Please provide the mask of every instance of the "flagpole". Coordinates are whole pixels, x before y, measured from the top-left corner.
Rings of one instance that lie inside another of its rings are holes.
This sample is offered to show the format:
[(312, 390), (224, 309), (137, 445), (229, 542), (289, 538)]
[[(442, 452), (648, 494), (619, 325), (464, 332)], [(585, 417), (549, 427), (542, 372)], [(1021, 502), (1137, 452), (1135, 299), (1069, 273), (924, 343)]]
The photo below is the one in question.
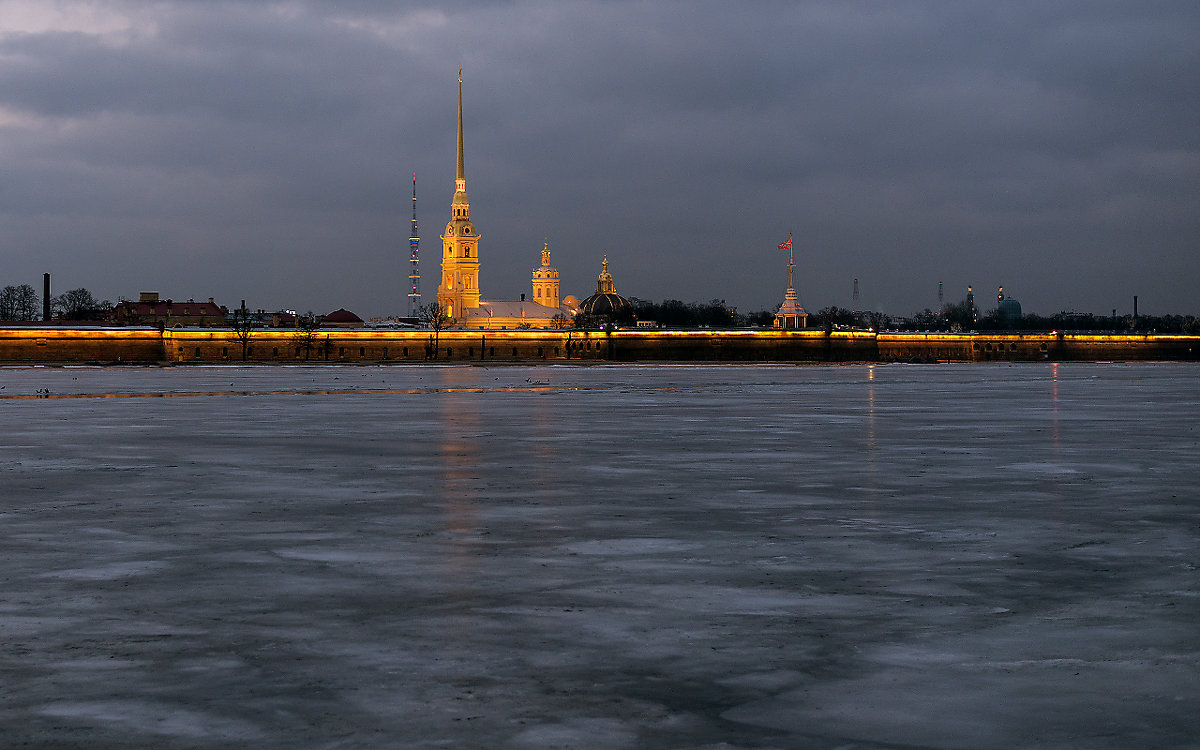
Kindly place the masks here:
[(789, 289), (794, 287), (793, 280), (794, 266), (795, 268), (794, 259), (794, 252), (792, 238), (792, 233), (789, 233), (788, 247), (789, 251)]

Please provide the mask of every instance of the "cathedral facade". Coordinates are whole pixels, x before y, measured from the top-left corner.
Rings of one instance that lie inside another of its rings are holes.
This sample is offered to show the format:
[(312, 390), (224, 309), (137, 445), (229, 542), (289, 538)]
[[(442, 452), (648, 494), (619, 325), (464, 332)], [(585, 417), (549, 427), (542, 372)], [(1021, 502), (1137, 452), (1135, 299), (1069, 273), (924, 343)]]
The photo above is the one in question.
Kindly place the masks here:
[(481, 298), (480, 287), (479, 234), (470, 219), (470, 204), (466, 189), (463, 136), (462, 79), (460, 69), (458, 95), (457, 155), (455, 190), (452, 200), (450, 219), (442, 236), (443, 248), (440, 282), (437, 291), (437, 303), (452, 321), (452, 327), (478, 329), (555, 328), (569, 326), (576, 311), (569, 298), (560, 300), (558, 270), (550, 265), (548, 241), (542, 251), (541, 266), (532, 270), (532, 297), (527, 300), (524, 294), (517, 300), (488, 301)]

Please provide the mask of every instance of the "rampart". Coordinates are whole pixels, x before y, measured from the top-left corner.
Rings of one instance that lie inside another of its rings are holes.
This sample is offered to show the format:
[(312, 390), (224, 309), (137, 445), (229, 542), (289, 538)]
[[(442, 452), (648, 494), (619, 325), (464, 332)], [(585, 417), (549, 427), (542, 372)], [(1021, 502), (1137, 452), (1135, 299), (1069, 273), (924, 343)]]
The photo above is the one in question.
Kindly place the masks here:
[[(911, 362), (1192, 360), (1200, 359), (1200, 335), (1048, 333), (1042, 334), (934, 333), (801, 330), (678, 330), (636, 329), (605, 331), (555, 330), (445, 331), (352, 329), (323, 329), (307, 338), (290, 329), (254, 329), (247, 342), (246, 361), (258, 363), (340, 363), (598, 361)], [(242, 344), (231, 329), (87, 328), (23, 327), (0, 329), (0, 364), (198, 364), (242, 361)]]

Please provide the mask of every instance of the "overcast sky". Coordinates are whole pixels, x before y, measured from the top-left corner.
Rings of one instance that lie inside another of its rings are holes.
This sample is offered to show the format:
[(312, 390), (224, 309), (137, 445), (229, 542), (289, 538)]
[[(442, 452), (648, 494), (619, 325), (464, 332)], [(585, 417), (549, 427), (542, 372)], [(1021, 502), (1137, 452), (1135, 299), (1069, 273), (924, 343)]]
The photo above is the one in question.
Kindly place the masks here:
[(525, 292), (547, 237), (565, 294), (591, 294), (606, 250), (618, 292), (645, 299), (724, 300), (744, 311), (777, 308), (787, 284), (786, 253), (776, 247), (794, 232), (799, 296), (808, 309), (852, 305), (853, 278), (860, 279), (860, 308), (907, 314), (936, 305), (939, 280), (948, 302), (961, 300), (969, 283), (989, 308), (1000, 284), (1030, 312), (1130, 312), (1136, 294), (1141, 313), (1200, 313), (1200, 3), (1104, 0), (895, 2), (534, 0), (422, 3), (389, 0), (0, 0), (0, 284), (41, 284), (42, 272), (52, 272), (56, 292), (82, 286), (111, 301), (143, 290), (267, 309), (350, 309), (364, 316), (406, 313), (412, 173), (417, 173), (424, 293), (432, 300), (453, 187), (457, 73), (463, 65), (467, 181), (480, 247), (483, 298), (512, 299)]

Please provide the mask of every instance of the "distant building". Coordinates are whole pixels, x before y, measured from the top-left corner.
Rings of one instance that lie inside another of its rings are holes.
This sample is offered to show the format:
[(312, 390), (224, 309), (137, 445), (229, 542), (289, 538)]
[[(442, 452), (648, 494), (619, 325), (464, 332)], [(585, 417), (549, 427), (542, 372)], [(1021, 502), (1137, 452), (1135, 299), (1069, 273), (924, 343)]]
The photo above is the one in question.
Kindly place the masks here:
[(294, 328), (298, 327), (299, 317), (294, 311), (278, 311), (276, 312), (267, 313), (267, 321), (265, 325), (278, 328)]
[(320, 322), (320, 327), (353, 328), (357, 328), (364, 327), (365, 324), (362, 318), (343, 308), (339, 309), (321, 317)]
[(210, 296), (206, 302), (197, 302), (193, 298), (181, 303), (171, 299), (161, 300), (157, 292), (141, 292), (137, 301), (123, 300), (116, 305), (113, 312), (114, 323), (122, 324), (145, 325), (159, 325), (165, 327), (199, 326), (204, 327), (225, 326), (228, 312), (224, 306), (218, 306)]

